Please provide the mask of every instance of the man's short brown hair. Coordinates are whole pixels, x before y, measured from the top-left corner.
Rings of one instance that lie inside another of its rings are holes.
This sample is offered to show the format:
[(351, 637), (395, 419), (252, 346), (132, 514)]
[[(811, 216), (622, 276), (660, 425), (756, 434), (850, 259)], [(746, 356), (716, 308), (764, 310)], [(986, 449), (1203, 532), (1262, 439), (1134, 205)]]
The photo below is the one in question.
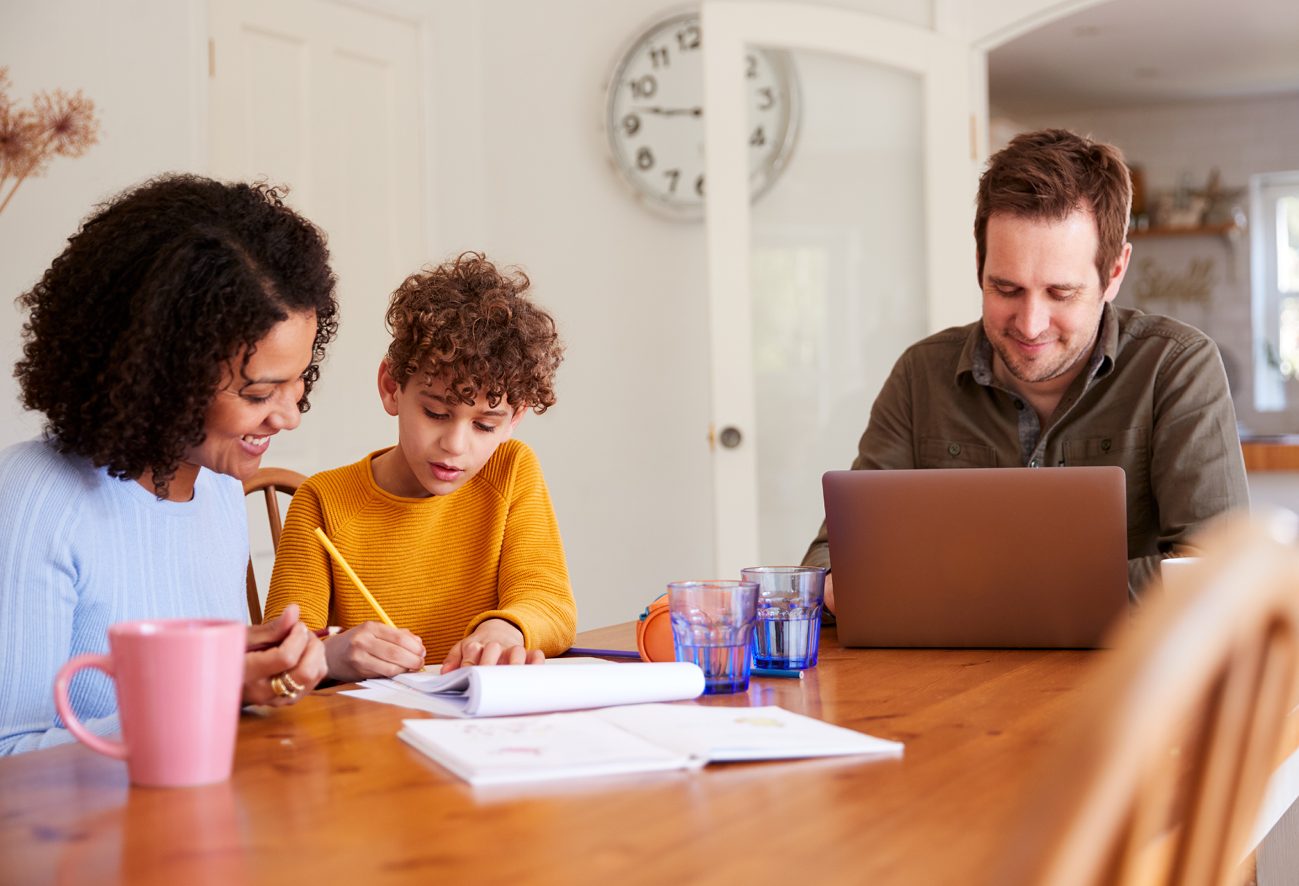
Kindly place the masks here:
[(392, 295), (385, 320), (393, 338), (386, 355), (390, 375), (402, 386), (418, 372), (425, 381), (443, 380), (448, 402), (472, 404), (481, 393), (492, 409), (504, 400), (516, 409), (525, 406), (541, 414), (556, 402), (553, 381), (564, 352), (552, 316), (523, 296), (531, 283), (526, 274), (515, 268), (503, 273), (481, 253), (466, 252), (451, 261), (409, 276)]
[(979, 182), (974, 230), (976, 242), (978, 279), (982, 287), (988, 221), (993, 214), (1003, 213), (1022, 218), (1061, 221), (1076, 209), (1094, 213), (1099, 240), (1095, 261), (1102, 289), (1107, 285), (1110, 270), (1123, 251), (1131, 208), (1132, 188), (1129, 172), (1120, 150), (1113, 145), (1097, 142), (1063, 129), (1047, 129), (1016, 135), (1005, 148), (993, 155)]

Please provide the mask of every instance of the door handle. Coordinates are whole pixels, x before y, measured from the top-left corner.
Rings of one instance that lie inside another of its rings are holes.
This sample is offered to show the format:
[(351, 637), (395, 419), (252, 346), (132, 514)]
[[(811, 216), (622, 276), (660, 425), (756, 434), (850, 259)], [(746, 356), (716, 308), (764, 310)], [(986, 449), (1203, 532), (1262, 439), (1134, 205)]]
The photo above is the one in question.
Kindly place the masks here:
[(743, 438), (740, 430), (733, 426), (727, 426), (722, 429), (719, 434), (719, 442), (724, 448), (731, 449), (737, 448), (741, 443)]

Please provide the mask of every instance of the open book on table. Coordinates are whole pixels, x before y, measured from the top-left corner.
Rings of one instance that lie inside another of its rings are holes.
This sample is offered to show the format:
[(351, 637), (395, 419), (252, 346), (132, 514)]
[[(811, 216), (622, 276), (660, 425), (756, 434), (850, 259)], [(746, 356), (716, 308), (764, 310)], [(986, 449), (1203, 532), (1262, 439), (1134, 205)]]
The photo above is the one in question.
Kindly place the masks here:
[(348, 690), (341, 694), (412, 708), (448, 717), (492, 717), (690, 699), (703, 694), (704, 676), (697, 664), (680, 662), (611, 664), (606, 662), (573, 664), (560, 659), (540, 666), (465, 667), (440, 676), (436, 665), (417, 673), (399, 675), (391, 680), (366, 680), (358, 690)]
[(472, 785), (485, 785), (701, 767), (707, 763), (849, 755), (901, 756), (904, 745), (833, 725), (777, 707), (718, 707), (694, 705), (645, 704), (590, 711), (517, 717), (488, 721), (440, 720), (404, 720), (399, 737)]

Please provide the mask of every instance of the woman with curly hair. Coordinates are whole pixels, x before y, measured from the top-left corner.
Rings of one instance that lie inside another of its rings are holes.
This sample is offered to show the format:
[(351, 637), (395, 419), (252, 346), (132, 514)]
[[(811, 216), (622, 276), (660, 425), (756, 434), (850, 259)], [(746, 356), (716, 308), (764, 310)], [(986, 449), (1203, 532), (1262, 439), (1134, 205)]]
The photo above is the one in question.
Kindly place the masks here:
[[(325, 641), (330, 677), (342, 680), (389, 676), (442, 661), (444, 672), (466, 664), (536, 663), (571, 646), (577, 616), (557, 523), (537, 458), (527, 445), (510, 437), (528, 409), (542, 413), (556, 402), (553, 381), (563, 353), (552, 317), (524, 296), (530, 282), (524, 273), (502, 273), (480, 253), (466, 253), (456, 260), (409, 277), (392, 296), (386, 319), (393, 338), (378, 371), (378, 391), (385, 410), (397, 419), (397, 445), (309, 479), (294, 496), (280, 540), (266, 608), (272, 614), (297, 603), (309, 625), (339, 624), (348, 630)], [(311, 535), (322, 526), (399, 628), (373, 621), (372, 609)]]
[[(249, 548), (241, 480), (254, 475), (274, 433), (296, 427), (337, 324), (334, 282), (322, 233), (282, 203), (280, 191), (260, 185), (227, 184), (192, 176), (170, 176), (151, 181), (106, 203), (84, 223), (33, 289), (18, 299), (28, 312), (22, 358), (15, 367), (25, 406), (46, 416), (44, 436), (0, 451), (0, 755), (71, 741), (56, 716), (51, 692), (55, 674), (66, 660), (81, 653), (107, 651), (106, 627), (115, 622), (147, 618), (206, 617), (246, 620), (243, 585)], [(325, 674), (323, 646), (289, 608), (275, 621), (249, 629), (249, 643), (277, 645), (245, 656), (244, 702), (279, 705), (297, 700), (285, 687), (313, 687)], [(112, 682), (91, 671), (73, 682), (69, 700), (83, 724), (101, 735), (118, 730)]]

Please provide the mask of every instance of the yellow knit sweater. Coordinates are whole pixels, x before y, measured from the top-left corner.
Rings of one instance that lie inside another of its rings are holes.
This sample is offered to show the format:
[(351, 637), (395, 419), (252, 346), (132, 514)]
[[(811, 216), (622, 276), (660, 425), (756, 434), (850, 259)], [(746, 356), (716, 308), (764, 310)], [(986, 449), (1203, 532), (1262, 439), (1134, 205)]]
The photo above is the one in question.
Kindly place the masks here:
[(375, 482), (370, 463), (378, 451), (356, 463), (314, 475), (294, 494), (278, 547), (264, 617), (275, 617), (292, 601), (300, 604), (304, 622), (316, 628), (331, 624), (349, 628), (378, 617), (312, 533), (321, 526), (395, 623), (422, 637), (430, 664), (442, 661), (450, 647), (488, 618), (506, 619), (522, 630), (527, 647), (554, 656), (570, 647), (575, 633), (576, 611), (558, 527), (538, 461), (531, 449), (517, 439), (503, 442), (477, 475), (450, 495), (408, 499), (383, 491)]

